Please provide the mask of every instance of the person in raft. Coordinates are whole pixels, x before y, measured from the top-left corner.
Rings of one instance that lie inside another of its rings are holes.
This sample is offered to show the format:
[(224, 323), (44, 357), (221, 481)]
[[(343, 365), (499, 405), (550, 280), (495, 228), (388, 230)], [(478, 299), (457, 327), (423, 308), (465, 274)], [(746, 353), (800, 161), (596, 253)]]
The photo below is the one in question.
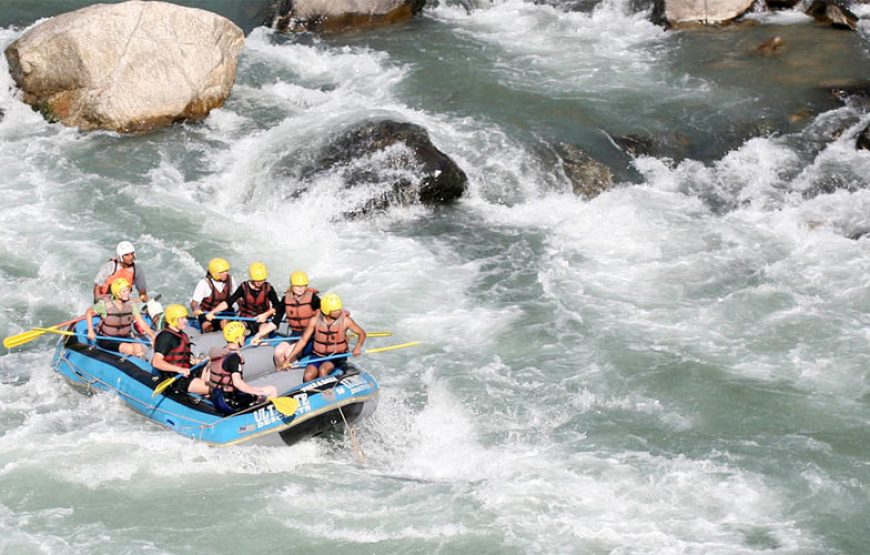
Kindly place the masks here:
[[(140, 343), (130, 343), (114, 341), (103, 339), (96, 339), (96, 335), (117, 338), (126, 338), (131, 339), (132, 329), (134, 321), (140, 330), (151, 339), (152, 344), (155, 338), (155, 333), (141, 316), (139, 309), (130, 298), (131, 292), (130, 282), (123, 278), (118, 278), (110, 284), (111, 299), (99, 299), (92, 307), (87, 309), (85, 316), (87, 324), (89, 340), (96, 341), (97, 346), (106, 350), (123, 354), (144, 357), (145, 351), (144, 345)], [(94, 328), (93, 315), (99, 315), (101, 320), (96, 334)]]
[[(319, 358), (348, 352), (347, 330), (351, 330), (359, 336), (352, 352), (352, 356), (360, 356), (366, 337), (366, 333), (350, 316), (349, 312), (344, 310), (340, 297), (334, 293), (327, 293), (321, 299), (320, 312), (311, 319), (305, 331), (288, 356), (284, 368), (288, 367), (300, 354), (309, 340), (313, 337), (313, 357)], [(346, 361), (346, 357), (332, 360), (310, 363), (306, 365), (303, 380), (307, 382), (319, 377), (328, 376), (336, 367), (341, 368)]]
[(260, 262), (254, 262), (248, 268), (249, 279), (241, 284), (228, 299), (219, 303), (205, 314), (205, 319), (210, 322), (214, 320), (215, 315), (226, 310), (235, 303), (238, 307), (240, 317), (257, 319), (245, 323), (250, 333), (255, 333), (261, 330), (265, 325), (266, 320), (277, 312), (280, 302), (274, 289), (268, 281), (268, 271), (266, 265)]
[[(321, 304), (317, 289), (309, 288), (309, 278), (305, 272), (296, 270), (291, 274), (289, 288), (285, 291), (282, 302), (272, 320), (257, 333), (252, 339), (252, 343), (256, 344), (260, 339), (278, 328), (282, 319), (285, 315), (288, 323), (288, 332), (300, 338), (311, 320), (319, 311)], [(288, 359), (294, 344), (288, 341), (277, 344), (274, 353), (274, 367), (279, 368), (288, 364)], [(309, 340), (301, 352), (301, 356), (308, 356), (313, 350), (313, 340)]]
[(101, 266), (94, 279), (93, 299), (95, 304), (101, 298), (110, 299), (110, 286), (117, 278), (124, 278), (137, 289), (140, 301), (144, 302), (148, 301), (147, 286), (143, 269), (135, 264), (135, 250), (133, 244), (128, 241), (121, 241), (116, 248), (116, 255)]
[(188, 312), (184, 306), (179, 304), (171, 304), (164, 309), (164, 317), (165, 327), (157, 334), (154, 344), (154, 353), (151, 360), (151, 364), (159, 373), (161, 381), (178, 376), (171, 386), (176, 392), (189, 392), (207, 396), (211, 391), (208, 382), (208, 371), (204, 369), (202, 378), (194, 377), (189, 370), (196, 362), (192, 357), (190, 339), (184, 331), (188, 324), (187, 318)]
[(271, 385), (260, 387), (253, 386), (244, 381), (243, 372), (244, 360), (239, 352), (244, 342), (244, 338), (248, 330), (242, 322), (232, 321), (223, 328), (223, 335), (227, 345), (223, 347), (214, 347), (209, 351), (210, 383), (213, 390), (212, 399), (216, 406), (224, 412), (233, 412), (251, 405), (265, 398), (274, 397), (278, 395), (276, 387)]
[[(198, 318), (202, 332), (208, 333), (216, 330), (214, 323), (206, 319), (205, 313), (213, 309), (219, 304), (228, 300), (232, 292), (236, 290), (235, 281), (229, 273), (230, 265), (228, 261), (222, 258), (214, 258), (209, 261), (207, 274), (196, 284), (190, 304), (194, 316)], [(236, 313), (229, 309), (220, 313), (221, 316), (232, 316)], [(227, 324), (229, 320), (219, 320), (221, 330)]]

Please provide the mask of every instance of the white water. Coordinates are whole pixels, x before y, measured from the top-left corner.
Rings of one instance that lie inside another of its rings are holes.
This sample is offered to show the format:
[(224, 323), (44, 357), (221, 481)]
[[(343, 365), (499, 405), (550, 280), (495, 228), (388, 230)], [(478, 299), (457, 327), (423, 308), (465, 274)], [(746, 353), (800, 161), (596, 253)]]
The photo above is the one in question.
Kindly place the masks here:
[[(249, 261), (264, 260), (279, 286), (294, 268), (304, 268), (321, 290), (335, 289), (367, 329), (390, 329), (396, 341), (422, 339), (422, 348), (368, 357), (365, 362), (384, 388), (378, 412), (358, 430), (369, 462), (355, 465), (348, 440), (338, 437), (310, 441), (287, 449), (252, 447), (210, 449), (150, 425), (109, 396), (82, 397), (65, 386), (49, 369), (50, 343), (37, 341), (0, 361), (0, 553), (159, 553), (308, 551), (622, 553), (862, 552), (868, 485), (870, 251), (867, 240), (845, 237), (870, 226), (869, 154), (852, 149), (855, 136), (870, 120), (857, 106), (822, 114), (800, 135), (752, 139), (711, 164), (644, 157), (633, 162), (641, 177), (587, 203), (569, 194), (566, 176), (543, 162), (483, 105), (480, 117), (422, 109), (405, 88), (422, 69), (371, 46), (276, 41), (261, 28), (249, 36), (232, 100), (200, 125), (180, 126), (139, 138), (80, 133), (48, 124), (14, 97), (4, 60), (0, 62), (0, 184), (5, 202), (0, 221), (0, 282), (5, 288), (0, 321), (7, 335), (79, 314), (87, 305), (92, 274), (121, 237), (134, 241), (152, 289), (183, 302), (211, 256), (228, 256), (239, 276)], [(492, 49), (482, 54), (503, 86), (574, 99), (620, 93), (625, 105), (591, 107), (601, 116), (638, 109), (649, 95), (630, 90), (671, 91), (679, 102), (703, 96), (712, 84), (703, 76), (663, 74), (658, 60), (679, 48), (678, 40), (616, 4), (602, 4), (591, 16), (510, 1), (468, 14), (447, 6), (430, 11), (426, 23)], [(294, 172), (330, 134), (374, 115), (418, 123), (469, 175), (469, 193), (455, 210), (435, 215), (419, 208), (398, 209), (366, 221), (343, 222), (333, 219), (367, 197), (344, 193), (339, 175), (327, 175), (296, 200)], [(802, 193), (833, 177), (856, 188), (807, 198)], [(845, 121), (846, 131), (812, 151), (810, 137), (830, 135)], [(214, 511), (237, 518), (236, 529), (218, 521)], [(9, 28), (0, 32), (3, 47), (18, 34)]]

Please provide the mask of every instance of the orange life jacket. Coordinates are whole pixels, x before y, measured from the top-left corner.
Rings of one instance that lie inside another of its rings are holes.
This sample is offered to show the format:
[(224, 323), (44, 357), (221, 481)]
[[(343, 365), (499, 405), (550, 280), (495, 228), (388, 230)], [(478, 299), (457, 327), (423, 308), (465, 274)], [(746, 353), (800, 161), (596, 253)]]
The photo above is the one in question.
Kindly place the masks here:
[(122, 263), (116, 258), (109, 259), (115, 264), (113, 273), (107, 277), (103, 284), (98, 288), (99, 295), (110, 295), (111, 287), (112, 282), (120, 278), (126, 279), (132, 286), (135, 280), (135, 263), (131, 268), (124, 267)]
[(229, 274), (227, 279), (224, 283), (223, 291), (218, 291), (214, 284), (214, 281), (208, 272), (205, 277), (205, 278), (211, 290), (211, 292), (209, 296), (203, 298), (200, 304), (200, 309), (206, 312), (208, 312), (222, 302), (227, 300), (231, 294), (230, 288), (231, 280)]
[(312, 308), (313, 296), (318, 293), (318, 290), (307, 287), (304, 293), (298, 297), (293, 294), (290, 288), (284, 294), (285, 313), (290, 329), (299, 333), (304, 332), (311, 318), (318, 312)]
[(272, 290), (272, 286), (267, 282), (262, 285), (259, 291), (254, 291), (247, 280), (241, 284), (243, 291), (243, 295), (238, 303), (239, 307), (239, 316), (244, 317), (254, 317), (268, 310), (270, 305), (269, 294)]
[(346, 334), (347, 320), (346, 322), (347, 311), (342, 311), (341, 315), (331, 323), (327, 323), (326, 318), (322, 313), (317, 315), (317, 320), (314, 331), (313, 353), (319, 357), (348, 352), (348, 344)]
[(113, 300), (106, 300), (105, 303), (107, 315), (102, 320), (97, 331), (99, 335), (118, 337), (130, 337), (132, 329), (132, 324), (134, 320), (133, 311), (133, 303), (130, 301), (122, 302), (120, 309)]

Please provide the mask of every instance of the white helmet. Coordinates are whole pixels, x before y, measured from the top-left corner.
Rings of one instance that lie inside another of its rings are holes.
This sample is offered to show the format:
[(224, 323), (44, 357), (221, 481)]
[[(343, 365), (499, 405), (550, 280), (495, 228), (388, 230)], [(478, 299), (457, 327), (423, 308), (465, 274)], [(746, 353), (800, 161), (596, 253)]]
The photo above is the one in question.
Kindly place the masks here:
[(121, 241), (116, 248), (116, 253), (118, 257), (122, 257), (127, 254), (134, 253), (135, 249), (132, 243), (128, 241)]

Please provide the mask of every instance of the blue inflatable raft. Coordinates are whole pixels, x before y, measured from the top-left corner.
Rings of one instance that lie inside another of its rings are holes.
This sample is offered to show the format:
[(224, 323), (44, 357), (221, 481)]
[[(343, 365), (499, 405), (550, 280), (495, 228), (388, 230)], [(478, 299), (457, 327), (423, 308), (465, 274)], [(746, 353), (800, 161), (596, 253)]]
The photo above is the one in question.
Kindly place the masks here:
[[(67, 336), (58, 344), (51, 366), (73, 386), (83, 392), (107, 391), (117, 395), (126, 405), (154, 422), (167, 427), (182, 435), (214, 445), (232, 445), (247, 442), (289, 444), (357, 421), (371, 414), (376, 407), (379, 389), (377, 381), (369, 374), (348, 363), (343, 371), (302, 384), (302, 368), (276, 373), (271, 360), (274, 347), (264, 346), (245, 350), (245, 380), (255, 386), (274, 385), (283, 397), (292, 397), (298, 401), (298, 407), (292, 415), (281, 414), (271, 402), (260, 403), (230, 415), (218, 411), (208, 399), (167, 389), (164, 393), (152, 396), (155, 388), (161, 381), (159, 375), (146, 360), (107, 351), (88, 343), (86, 322), (82, 321), (69, 329), (77, 335)], [(223, 344), (220, 333), (202, 334), (190, 331), (193, 353), (208, 353), (209, 348)]]

